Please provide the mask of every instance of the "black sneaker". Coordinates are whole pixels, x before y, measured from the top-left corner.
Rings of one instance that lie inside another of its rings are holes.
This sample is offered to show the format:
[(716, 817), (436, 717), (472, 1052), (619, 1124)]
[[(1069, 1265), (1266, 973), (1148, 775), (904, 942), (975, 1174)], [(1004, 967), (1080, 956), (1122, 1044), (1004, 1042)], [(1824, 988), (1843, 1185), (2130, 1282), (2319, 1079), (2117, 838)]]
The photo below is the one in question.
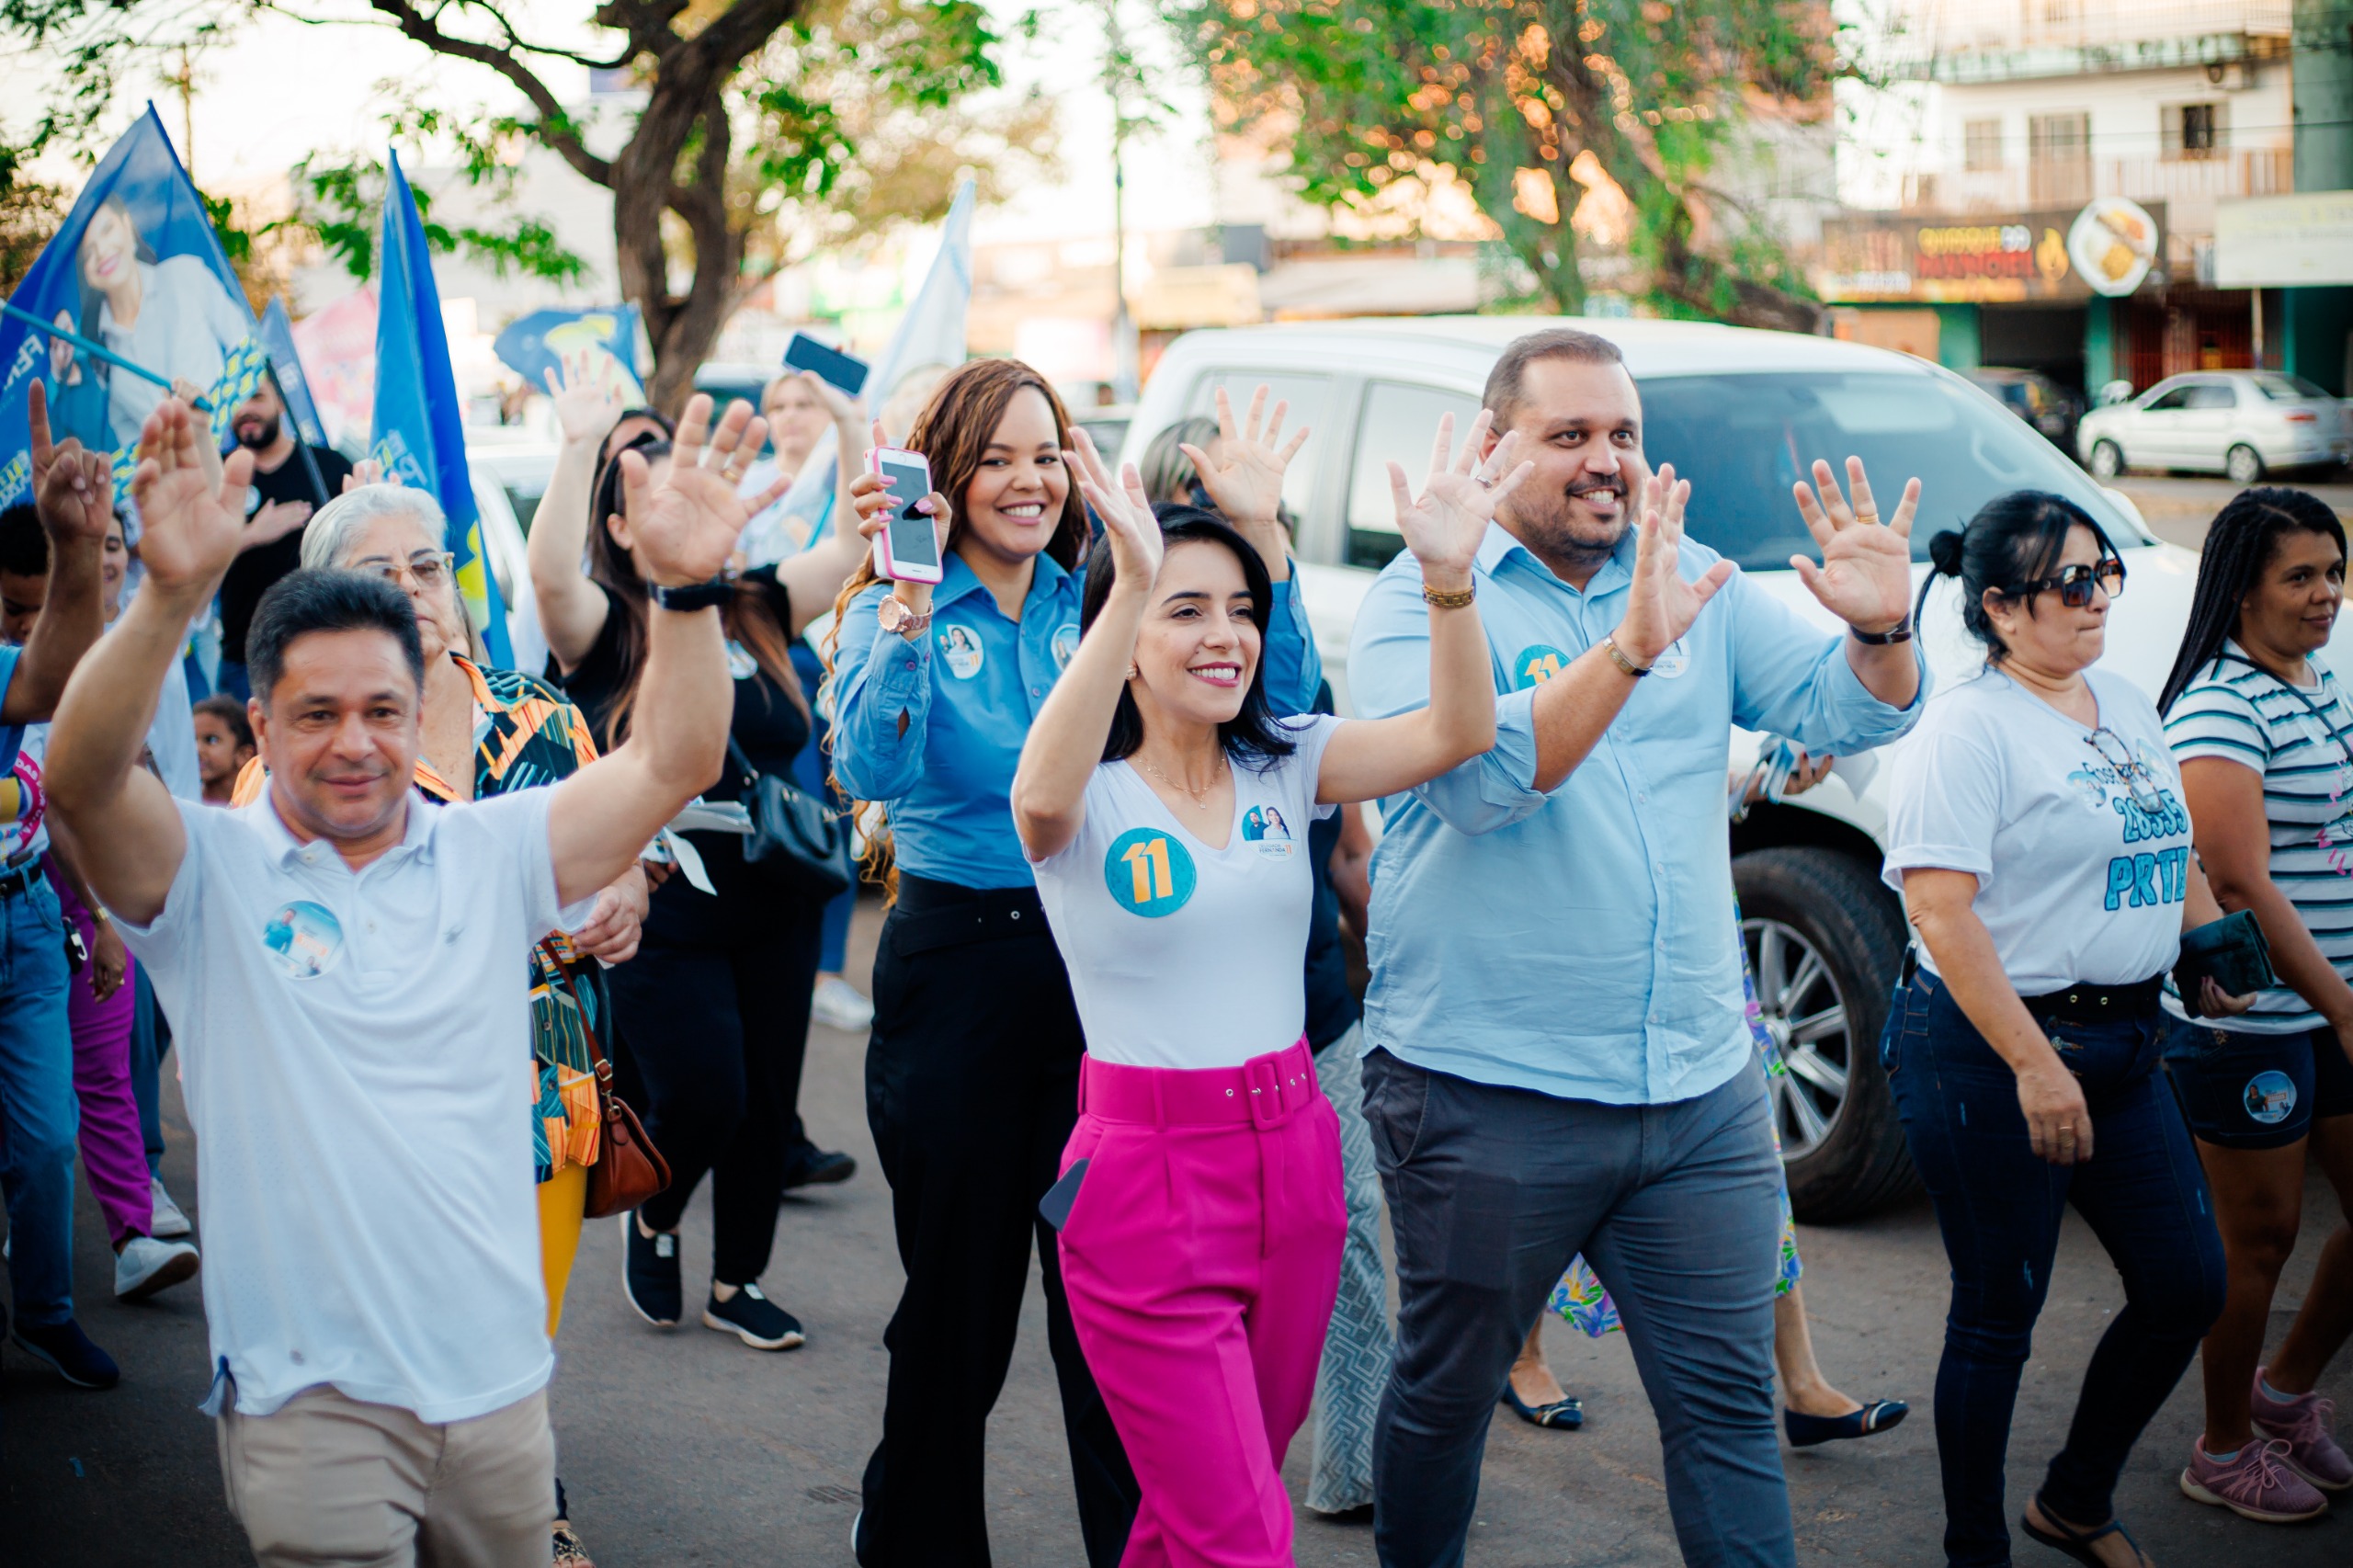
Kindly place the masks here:
[(811, 1186), (840, 1184), (851, 1178), (858, 1169), (856, 1159), (845, 1153), (825, 1151), (805, 1142), (788, 1160), (783, 1187), (787, 1190)]
[(642, 1233), (634, 1211), (620, 1216), (625, 1231), (624, 1289), (631, 1306), (643, 1320), (659, 1328), (676, 1325), (683, 1308), (683, 1289), (677, 1254), (678, 1239), (676, 1233), (659, 1233), (649, 1238)]
[(119, 1381), (119, 1369), (114, 1360), (85, 1335), (75, 1320), (70, 1318), (61, 1324), (47, 1325), (17, 1324), (12, 1336), (14, 1344), (56, 1369), (68, 1382), (79, 1388), (100, 1390), (114, 1387)]
[(722, 1303), (713, 1293), (701, 1316), (704, 1326), (734, 1334), (747, 1345), (757, 1349), (776, 1351), (798, 1348), (806, 1339), (800, 1322), (764, 1297), (756, 1282), (739, 1287), (734, 1296)]

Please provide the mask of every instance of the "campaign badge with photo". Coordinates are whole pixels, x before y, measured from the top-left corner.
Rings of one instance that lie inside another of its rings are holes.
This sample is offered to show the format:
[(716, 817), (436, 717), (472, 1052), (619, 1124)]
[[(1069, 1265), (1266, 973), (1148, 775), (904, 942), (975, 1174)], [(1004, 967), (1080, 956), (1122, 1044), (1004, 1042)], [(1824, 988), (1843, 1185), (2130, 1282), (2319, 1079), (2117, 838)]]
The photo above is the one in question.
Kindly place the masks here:
[(977, 636), (971, 629), (961, 626), (949, 626), (938, 631), (937, 639), (939, 652), (951, 675), (961, 680), (972, 680), (980, 671), (983, 662), (983, 649)]
[(1142, 917), (1156, 918), (1174, 914), (1188, 901), (1197, 884), (1197, 870), (1186, 847), (1165, 830), (1137, 827), (1120, 835), (1109, 846), (1103, 868), (1108, 890), (1123, 909)]
[(276, 958), (290, 979), (317, 978), (334, 969), (344, 952), (344, 938), (337, 917), (328, 909), (316, 902), (300, 901), (279, 908), (263, 926), (262, 946)]
[(1688, 653), (1682, 639), (1678, 638), (1654, 660), (1650, 668), (1650, 676), (1663, 679), (1673, 679), (1683, 676), (1689, 667)]
[(2245, 1086), (2243, 1098), (2245, 1110), (2253, 1120), (2265, 1125), (2274, 1125), (2283, 1121), (2293, 1112), (2298, 1096), (2295, 1084), (2288, 1075), (2276, 1070), (2267, 1070), (2253, 1076)]
[(1065, 671), (1075, 654), (1080, 642), (1080, 628), (1074, 623), (1065, 623), (1053, 633), (1050, 645), (1058, 671)]
[(1260, 856), (1272, 859), (1287, 859), (1294, 853), (1296, 845), (1289, 827), (1279, 809), (1272, 806), (1252, 806), (1245, 815), (1243, 823), (1243, 836)]

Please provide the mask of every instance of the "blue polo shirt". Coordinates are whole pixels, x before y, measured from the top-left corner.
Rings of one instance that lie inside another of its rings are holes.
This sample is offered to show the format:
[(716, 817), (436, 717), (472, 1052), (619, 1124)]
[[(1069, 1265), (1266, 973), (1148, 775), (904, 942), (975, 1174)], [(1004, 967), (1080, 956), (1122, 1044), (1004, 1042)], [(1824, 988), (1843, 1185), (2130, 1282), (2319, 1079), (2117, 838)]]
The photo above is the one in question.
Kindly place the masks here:
[[(1895, 740), (1916, 720), (1928, 683), (1904, 710), (1874, 699), (1846, 661), (1844, 644), (1736, 573), (1632, 694), (1586, 759), (1550, 794), (1536, 790), (1535, 687), (1607, 636), (1623, 619), (1634, 552), (1632, 530), (1581, 592), (1563, 582), (1502, 528), (1490, 526), (1474, 567), (1498, 698), (1495, 749), (1383, 805), (1385, 832), (1374, 860), (1365, 1042), (1429, 1069), (1494, 1085), (1614, 1104), (1665, 1103), (1702, 1095), (1733, 1078), (1755, 1052), (1745, 1017), (1723, 810), (1733, 727), (1787, 734), (1813, 753), (1849, 754)], [(1367, 718), (1425, 707), (1428, 689), (1427, 615), (1416, 564), (1403, 555), (1381, 574), (1358, 612), (1350, 653), (1350, 690)], [(1695, 580), (1719, 557), (1687, 539), (1678, 570)]]
[[(1007, 617), (964, 560), (951, 552), (933, 597), (934, 619), (926, 635), (914, 642), (881, 634), (876, 609), (892, 585), (877, 582), (853, 600), (840, 619), (834, 670), (824, 696), (833, 708), (833, 768), (843, 789), (857, 800), (887, 801), (897, 864), (915, 875), (973, 888), (1031, 887), (1035, 880), (1013, 830), (1010, 785), (1031, 722), (1078, 645), (1084, 570), (1070, 572), (1041, 553), (1018, 620)], [(1294, 582), (1276, 583), (1262, 652), (1268, 699), (1278, 715), (1309, 711), (1322, 676)]]

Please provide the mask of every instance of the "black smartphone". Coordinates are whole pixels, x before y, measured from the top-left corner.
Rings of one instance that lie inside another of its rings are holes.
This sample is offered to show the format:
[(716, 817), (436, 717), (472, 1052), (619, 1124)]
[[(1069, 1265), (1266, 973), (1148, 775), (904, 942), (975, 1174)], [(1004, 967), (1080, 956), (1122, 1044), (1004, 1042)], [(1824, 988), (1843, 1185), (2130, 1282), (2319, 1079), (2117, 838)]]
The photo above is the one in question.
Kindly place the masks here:
[(811, 371), (850, 396), (859, 395), (868, 379), (870, 369), (865, 361), (823, 343), (809, 335), (796, 332), (786, 347), (782, 363), (789, 369)]
[(1074, 1163), (1040, 1201), (1039, 1210), (1042, 1218), (1058, 1233), (1065, 1226), (1089, 1163), (1086, 1157)]

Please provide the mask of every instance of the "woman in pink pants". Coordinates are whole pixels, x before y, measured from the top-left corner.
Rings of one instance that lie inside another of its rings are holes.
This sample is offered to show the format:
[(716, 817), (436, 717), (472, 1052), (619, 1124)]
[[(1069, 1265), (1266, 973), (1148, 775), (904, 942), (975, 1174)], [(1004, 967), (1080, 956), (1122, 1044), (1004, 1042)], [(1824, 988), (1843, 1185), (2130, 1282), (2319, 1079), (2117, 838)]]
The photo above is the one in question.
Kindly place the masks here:
[(1392, 464), (1400, 528), (1433, 604), (1430, 706), (1383, 722), (1273, 718), (1265, 695), (1259, 615), (1272, 601), (1267, 569), (1252, 546), (1213, 512), (1170, 506), (1156, 518), (1132, 466), (1117, 487), (1082, 431), (1068, 460), (1105, 528), (1088, 565), (1078, 649), (1032, 724), (1012, 790), (1013, 814), (1070, 978), (1086, 1039), (1078, 1120), (1045, 1210), (1056, 1221), (1073, 1324), (1143, 1493), (1122, 1564), (1267, 1568), (1291, 1562), (1291, 1509), (1279, 1473), (1287, 1445), (1307, 1415), (1336, 1290), (1346, 1221), (1336, 1117), (1318, 1088), (1303, 1033), (1302, 969), (1313, 896), (1306, 824), (1338, 804), (1408, 790), (1492, 746), (1495, 695), (1486, 644), (1472, 607), (1472, 562), (1498, 500), (1519, 483), (1507, 437), (1482, 460), (1484, 414), (1451, 459), (1451, 418), (1441, 421), (1429, 483), (1418, 502)]

